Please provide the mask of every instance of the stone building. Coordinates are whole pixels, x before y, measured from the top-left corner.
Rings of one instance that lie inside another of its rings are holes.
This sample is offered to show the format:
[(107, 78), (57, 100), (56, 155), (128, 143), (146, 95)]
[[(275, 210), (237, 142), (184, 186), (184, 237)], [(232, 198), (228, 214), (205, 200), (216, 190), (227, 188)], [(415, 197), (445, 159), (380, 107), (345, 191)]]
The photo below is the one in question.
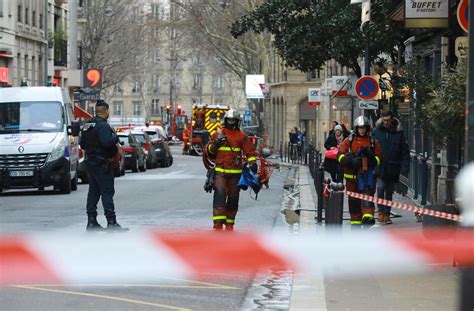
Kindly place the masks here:
[(69, 85), (68, 80), (72, 79), (67, 71), (69, 66), (68, 51), (69, 44), (68, 40), (69, 36), (68, 31), (76, 25), (69, 25), (69, 6), (67, 1), (61, 0), (46, 0), (42, 1), (34, 0), (2, 0), (0, 4), (0, 83), (18, 87), (25, 78), (31, 86), (53, 84), (65, 87)]

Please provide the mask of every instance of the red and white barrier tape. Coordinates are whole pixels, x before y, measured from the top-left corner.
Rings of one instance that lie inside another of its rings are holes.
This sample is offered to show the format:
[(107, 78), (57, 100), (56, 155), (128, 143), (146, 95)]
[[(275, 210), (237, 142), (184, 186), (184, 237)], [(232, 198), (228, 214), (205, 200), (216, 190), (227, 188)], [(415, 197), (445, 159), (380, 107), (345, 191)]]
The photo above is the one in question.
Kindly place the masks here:
[(430, 231), (430, 239), (425, 238), (427, 232), (408, 230), (331, 231), (294, 235), (283, 233), (278, 234), (212, 232), (169, 232), (151, 231), (117, 234), (86, 234), (70, 236), (55, 234), (12, 236), (0, 236), (0, 285), (35, 283), (58, 283), (145, 282), (158, 281), (164, 277), (186, 278), (190, 277), (199, 278), (220, 273), (235, 273), (246, 275), (271, 268), (288, 269), (317, 274), (322, 273), (336, 275), (375, 275), (425, 270), (429, 264), (451, 264), (454, 259), (461, 266), (474, 266), (474, 229), (459, 228)]
[(378, 204), (380, 204), (403, 210), (414, 212), (424, 215), (432, 216), (434, 217), (446, 219), (459, 222), (462, 221), (462, 216), (433, 210), (429, 209), (401, 203), (399, 203), (371, 196), (345, 190), (344, 193), (348, 196), (366, 201), (369, 201)]

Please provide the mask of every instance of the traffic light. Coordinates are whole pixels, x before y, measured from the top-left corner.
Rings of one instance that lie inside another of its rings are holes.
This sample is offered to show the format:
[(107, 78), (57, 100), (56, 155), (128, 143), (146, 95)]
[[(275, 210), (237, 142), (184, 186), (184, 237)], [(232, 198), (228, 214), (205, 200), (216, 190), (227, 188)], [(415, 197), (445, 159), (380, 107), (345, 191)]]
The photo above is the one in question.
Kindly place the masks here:
[(84, 69), (84, 73), (83, 80), (84, 88), (96, 89), (100, 90), (103, 86), (102, 83), (103, 77), (103, 73), (101, 69), (95, 68)]
[(182, 109), (181, 105), (177, 105), (177, 114), (180, 115), (181, 113), (181, 109)]

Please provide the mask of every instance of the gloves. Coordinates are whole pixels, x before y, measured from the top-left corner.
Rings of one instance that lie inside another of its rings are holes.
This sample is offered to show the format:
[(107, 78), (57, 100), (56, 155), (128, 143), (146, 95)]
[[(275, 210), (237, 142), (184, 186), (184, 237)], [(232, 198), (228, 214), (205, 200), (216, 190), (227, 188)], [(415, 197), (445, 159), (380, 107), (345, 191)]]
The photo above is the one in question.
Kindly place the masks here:
[(375, 155), (374, 151), (371, 148), (367, 147), (362, 147), (358, 153), (361, 156), (369, 158), (369, 159), (374, 157)]
[(258, 166), (257, 163), (254, 162), (249, 164), (249, 169), (255, 174), (257, 174), (258, 170)]
[(221, 146), (227, 139), (227, 138), (222, 131), (218, 131), (218, 133), (217, 138), (213, 141), (214, 145), (219, 146)]
[(362, 158), (360, 157), (354, 157), (350, 163), (349, 161), (349, 165), (355, 170), (358, 171), (362, 166)]

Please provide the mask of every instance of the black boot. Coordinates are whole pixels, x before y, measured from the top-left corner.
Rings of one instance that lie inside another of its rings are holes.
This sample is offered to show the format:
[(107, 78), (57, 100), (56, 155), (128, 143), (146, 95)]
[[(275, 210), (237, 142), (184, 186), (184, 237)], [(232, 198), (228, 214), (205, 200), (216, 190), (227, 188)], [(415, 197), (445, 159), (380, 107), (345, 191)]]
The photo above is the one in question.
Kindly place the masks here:
[(114, 214), (106, 215), (107, 221), (107, 230), (116, 231), (129, 231), (129, 229), (127, 228), (122, 228), (117, 222), (115, 212)]
[(97, 222), (97, 213), (88, 213), (88, 222), (86, 227), (86, 231), (101, 231), (105, 229)]

